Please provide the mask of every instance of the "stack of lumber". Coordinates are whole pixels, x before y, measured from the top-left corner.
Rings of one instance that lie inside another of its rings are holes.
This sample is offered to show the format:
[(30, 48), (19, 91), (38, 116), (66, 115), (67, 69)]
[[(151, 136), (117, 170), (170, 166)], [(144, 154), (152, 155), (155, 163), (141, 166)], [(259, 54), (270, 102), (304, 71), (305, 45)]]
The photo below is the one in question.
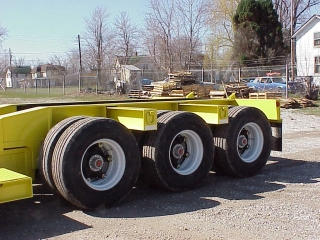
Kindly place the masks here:
[(277, 92), (266, 92), (260, 93), (257, 92), (253, 93), (249, 93), (249, 98), (252, 99), (278, 99), (283, 97), (283, 93)]
[(209, 94), (210, 98), (225, 98), (226, 96), (226, 95), (225, 91), (223, 91), (211, 90)]
[(142, 85), (142, 90), (145, 91), (149, 91), (153, 90), (154, 86), (155, 85)]
[(128, 97), (131, 98), (139, 98), (137, 99), (146, 98), (150, 98), (147, 93), (148, 92), (146, 92), (142, 90), (130, 90), (129, 94), (128, 92)]
[(229, 83), (224, 86), (226, 91), (228, 95), (232, 95), (230, 94), (235, 93), (237, 98), (249, 98), (249, 93), (250, 93), (254, 90), (250, 88), (245, 84), (243, 83)]
[(172, 90), (169, 92), (169, 96), (176, 97), (184, 97), (185, 95), (183, 90)]
[(314, 101), (304, 98), (300, 99), (296, 99), (291, 98), (287, 99), (282, 99), (281, 102), (281, 107), (284, 108), (288, 109), (291, 108), (298, 108), (313, 107), (317, 106)]
[(190, 92), (194, 92), (194, 93), (197, 98), (209, 98), (210, 94), (210, 90), (211, 92), (213, 89), (213, 85), (208, 85), (194, 84), (192, 85), (182, 86), (183, 91), (184, 95), (185, 96), (189, 94)]
[(177, 83), (173, 81), (168, 81), (170, 82), (160, 83), (154, 83), (154, 87), (153, 88), (150, 92), (150, 95), (153, 96), (169, 96), (169, 92), (172, 90), (178, 89), (177, 88)]
[(169, 76), (170, 81), (178, 82), (176, 83), (181, 85), (179, 86), (194, 84), (196, 81), (196, 77), (191, 73), (193, 72), (178, 72), (174, 73), (170, 73)]

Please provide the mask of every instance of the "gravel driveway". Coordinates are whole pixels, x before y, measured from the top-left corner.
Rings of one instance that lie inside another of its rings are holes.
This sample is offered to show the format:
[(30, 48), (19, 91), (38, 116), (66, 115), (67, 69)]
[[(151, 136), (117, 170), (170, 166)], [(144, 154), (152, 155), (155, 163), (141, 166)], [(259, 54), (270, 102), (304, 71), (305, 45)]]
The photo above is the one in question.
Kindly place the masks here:
[(299, 114), (294, 110), (282, 110), (283, 124), (283, 152), (272, 152), (267, 166), (257, 175), (251, 178), (239, 179), (210, 173), (205, 182), (198, 188), (192, 191), (174, 194), (144, 186), (140, 183), (122, 203), (112, 208), (95, 211), (80, 211), (58, 197), (45, 190), (41, 184), (35, 184), (35, 198), (0, 205), (0, 239), (131, 239), (320, 239), (320, 117), (308, 116)]

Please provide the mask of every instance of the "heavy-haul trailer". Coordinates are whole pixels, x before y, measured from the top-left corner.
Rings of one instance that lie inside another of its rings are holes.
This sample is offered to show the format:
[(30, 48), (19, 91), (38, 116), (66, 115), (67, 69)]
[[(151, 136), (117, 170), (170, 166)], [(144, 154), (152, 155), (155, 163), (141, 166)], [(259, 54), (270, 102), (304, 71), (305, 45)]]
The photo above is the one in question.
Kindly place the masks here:
[(71, 203), (82, 209), (94, 209), (101, 206), (110, 206), (122, 200), (134, 186), (139, 176), (152, 185), (174, 192), (191, 189), (200, 184), (211, 170), (218, 171), (232, 176), (241, 177), (252, 176), (261, 170), (267, 162), (271, 150), (282, 151), (282, 121), (280, 117), (280, 104), (278, 100), (270, 99), (238, 99), (230, 97), (221, 99), (162, 99), (61, 103), (0, 105), (0, 203), (32, 197), (32, 183), (37, 169), (45, 184)]

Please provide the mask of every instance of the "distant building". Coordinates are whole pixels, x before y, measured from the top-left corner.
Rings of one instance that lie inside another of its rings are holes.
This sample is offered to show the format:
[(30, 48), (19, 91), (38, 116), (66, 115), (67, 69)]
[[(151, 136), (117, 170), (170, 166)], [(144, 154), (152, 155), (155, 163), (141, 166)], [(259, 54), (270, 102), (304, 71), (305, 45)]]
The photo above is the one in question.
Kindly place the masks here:
[(39, 87), (46, 87), (50, 85), (50, 86), (54, 86), (61, 85), (63, 80), (63, 76), (65, 75), (66, 71), (65, 67), (58, 65), (49, 64), (45, 64), (45, 65), (38, 66), (33, 68), (31, 72), (32, 76), (33, 85)]
[[(132, 87), (130, 88), (139, 88), (141, 83), (141, 79), (154, 79), (152, 80), (158, 79), (158, 75), (160, 69), (154, 61), (150, 56), (142, 55), (141, 56), (136, 54), (136, 55), (129, 57), (121, 56), (117, 56), (116, 61), (113, 68), (111, 70), (112, 75), (113, 73), (114, 82), (119, 86), (123, 84), (127, 85)], [(162, 80), (162, 77), (159, 78)]]
[(296, 58), (297, 76), (312, 76), (316, 84), (320, 85), (320, 15), (313, 15), (305, 24), (300, 27), (292, 37), (296, 40)]
[(15, 67), (11, 67), (7, 68), (5, 75), (5, 87), (9, 88), (13, 88), (20, 87), (22, 82), (26, 81), (26, 80), (31, 78), (31, 67), (29, 66), (19, 66)]

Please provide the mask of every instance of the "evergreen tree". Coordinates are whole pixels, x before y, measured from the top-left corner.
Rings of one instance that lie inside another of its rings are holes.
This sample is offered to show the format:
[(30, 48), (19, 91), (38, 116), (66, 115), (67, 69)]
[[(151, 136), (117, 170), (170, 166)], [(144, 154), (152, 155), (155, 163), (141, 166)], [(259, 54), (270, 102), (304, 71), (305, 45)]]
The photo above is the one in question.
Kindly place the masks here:
[(278, 16), (274, 8), (271, 0), (241, 0), (233, 18), (233, 24), (235, 33), (234, 56), (237, 60), (238, 58), (242, 64), (246, 65), (253, 60), (258, 64), (271, 64), (278, 63), (279, 57), (284, 56), (285, 51), (282, 32), (282, 26), (278, 20)]

